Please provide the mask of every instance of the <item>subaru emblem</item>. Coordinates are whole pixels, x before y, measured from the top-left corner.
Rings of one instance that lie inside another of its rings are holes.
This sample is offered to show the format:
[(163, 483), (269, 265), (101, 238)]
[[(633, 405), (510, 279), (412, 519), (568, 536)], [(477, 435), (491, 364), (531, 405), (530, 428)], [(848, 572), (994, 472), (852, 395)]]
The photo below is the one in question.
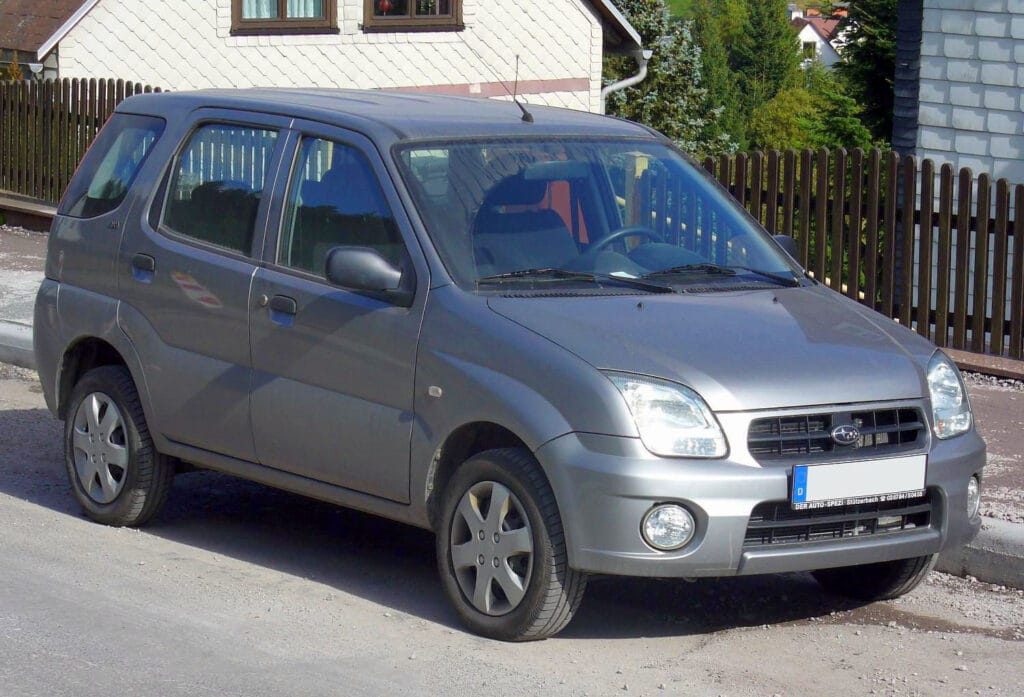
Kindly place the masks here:
[(847, 424), (835, 427), (831, 432), (831, 436), (835, 443), (841, 446), (848, 446), (856, 444), (860, 440), (861, 434), (859, 429), (853, 425)]

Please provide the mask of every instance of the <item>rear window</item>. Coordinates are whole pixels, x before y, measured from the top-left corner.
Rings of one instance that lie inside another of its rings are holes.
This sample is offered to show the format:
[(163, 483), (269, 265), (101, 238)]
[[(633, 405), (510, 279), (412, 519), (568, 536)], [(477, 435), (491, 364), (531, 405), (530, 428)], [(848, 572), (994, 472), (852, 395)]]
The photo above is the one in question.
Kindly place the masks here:
[(60, 208), (60, 214), (78, 218), (93, 218), (110, 212), (118, 208), (125, 198), (138, 171), (164, 130), (165, 121), (161, 118), (117, 113), (113, 115), (101, 132), (87, 154), (66, 193)]

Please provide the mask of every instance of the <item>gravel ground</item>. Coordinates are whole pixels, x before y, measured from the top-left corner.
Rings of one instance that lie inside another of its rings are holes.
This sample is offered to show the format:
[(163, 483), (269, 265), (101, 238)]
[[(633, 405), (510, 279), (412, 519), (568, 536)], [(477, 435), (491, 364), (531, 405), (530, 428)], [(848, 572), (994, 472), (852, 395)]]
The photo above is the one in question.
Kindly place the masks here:
[(1007, 391), (1024, 393), (1024, 381), (1011, 379), (971, 372), (962, 372), (963, 377), (968, 386), (979, 386), (992, 388)]

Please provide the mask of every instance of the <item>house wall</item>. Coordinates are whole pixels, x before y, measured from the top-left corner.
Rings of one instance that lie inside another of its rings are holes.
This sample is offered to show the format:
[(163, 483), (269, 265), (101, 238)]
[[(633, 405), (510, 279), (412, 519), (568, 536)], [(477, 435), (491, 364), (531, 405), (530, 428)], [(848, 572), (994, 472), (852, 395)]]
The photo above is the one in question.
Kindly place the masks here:
[(976, 175), (987, 172), (998, 178), (1003, 176), (1014, 183), (1024, 183), (1024, 21), (1024, 0), (924, 0), (921, 47), (917, 145), (916, 155), (941, 163), (950, 162), (957, 168), (970, 166)]
[(805, 43), (814, 43), (816, 47), (816, 54), (818, 58), (826, 68), (831, 69), (839, 60), (839, 56), (834, 47), (830, 44), (813, 28), (809, 25), (805, 25), (800, 31), (798, 37), (802, 48)]
[(59, 44), (60, 77), (119, 77), (172, 90), (248, 86), (442, 89), (447, 92), (502, 97), (515, 80), (516, 54), (519, 58), (519, 85), (525, 101), (591, 111), (600, 110), (602, 23), (586, 0), (520, 0), (511, 4), (463, 0), (464, 32), (363, 33), (363, 0), (337, 0), (340, 35), (231, 36), (231, 0), (178, 0), (169, 3), (144, 0), (101, 0)]

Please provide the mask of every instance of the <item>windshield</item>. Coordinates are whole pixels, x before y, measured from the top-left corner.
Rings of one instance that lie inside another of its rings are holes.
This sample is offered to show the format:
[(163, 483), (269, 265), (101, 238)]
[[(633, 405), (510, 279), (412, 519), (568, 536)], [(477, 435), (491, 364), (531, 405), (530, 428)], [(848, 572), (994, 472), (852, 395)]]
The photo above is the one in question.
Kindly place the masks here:
[(761, 284), (797, 285), (797, 267), (715, 184), (671, 147), (654, 141), (622, 138), (467, 141), (406, 145), (398, 151), (398, 161), (429, 233), (449, 272), (460, 286), (472, 289), (537, 282), (566, 284), (613, 283), (618, 279), (646, 279), (646, 284), (632, 283), (632, 287), (733, 286)]

